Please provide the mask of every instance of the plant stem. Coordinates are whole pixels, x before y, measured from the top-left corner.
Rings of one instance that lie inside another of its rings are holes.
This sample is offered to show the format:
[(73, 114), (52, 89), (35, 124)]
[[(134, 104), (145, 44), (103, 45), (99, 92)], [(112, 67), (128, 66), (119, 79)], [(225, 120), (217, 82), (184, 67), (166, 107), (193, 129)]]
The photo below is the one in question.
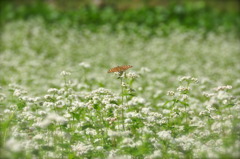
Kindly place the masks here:
[(123, 87), (122, 85), (123, 81), (123, 77), (121, 77), (121, 85), (122, 93), (121, 91), (122, 99), (122, 108), (121, 112), (122, 118), (122, 125), (124, 130), (125, 130), (124, 119), (124, 107), (123, 109), (124, 100)]

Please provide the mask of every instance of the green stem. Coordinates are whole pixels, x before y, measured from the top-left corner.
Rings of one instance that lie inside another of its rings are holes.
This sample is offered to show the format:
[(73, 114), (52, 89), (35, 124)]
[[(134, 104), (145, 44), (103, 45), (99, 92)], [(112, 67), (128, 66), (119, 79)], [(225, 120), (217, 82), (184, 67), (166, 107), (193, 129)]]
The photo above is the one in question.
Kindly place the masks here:
[(122, 108), (121, 112), (122, 118), (122, 125), (124, 130), (125, 130), (124, 119), (124, 107), (123, 109), (124, 100), (123, 87), (122, 85), (123, 81), (123, 77), (121, 77), (121, 81), (122, 93), (121, 92), (122, 98)]

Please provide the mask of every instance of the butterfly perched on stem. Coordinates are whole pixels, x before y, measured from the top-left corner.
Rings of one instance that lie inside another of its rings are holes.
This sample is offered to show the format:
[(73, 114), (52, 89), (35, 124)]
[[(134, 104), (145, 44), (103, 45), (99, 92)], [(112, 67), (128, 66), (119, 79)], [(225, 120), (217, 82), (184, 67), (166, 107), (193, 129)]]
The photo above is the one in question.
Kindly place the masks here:
[(122, 65), (124, 66), (119, 66), (112, 68), (107, 72), (110, 73), (117, 72), (121, 73), (134, 66), (128, 65)]

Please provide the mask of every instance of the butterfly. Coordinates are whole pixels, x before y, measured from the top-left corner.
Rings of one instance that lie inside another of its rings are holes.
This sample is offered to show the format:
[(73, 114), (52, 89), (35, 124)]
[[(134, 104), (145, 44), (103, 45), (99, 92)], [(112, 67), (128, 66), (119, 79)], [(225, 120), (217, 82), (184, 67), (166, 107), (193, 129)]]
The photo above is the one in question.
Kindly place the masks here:
[(124, 66), (119, 66), (112, 68), (108, 71), (108, 73), (117, 72), (122, 72), (134, 66), (128, 65), (122, 65)]

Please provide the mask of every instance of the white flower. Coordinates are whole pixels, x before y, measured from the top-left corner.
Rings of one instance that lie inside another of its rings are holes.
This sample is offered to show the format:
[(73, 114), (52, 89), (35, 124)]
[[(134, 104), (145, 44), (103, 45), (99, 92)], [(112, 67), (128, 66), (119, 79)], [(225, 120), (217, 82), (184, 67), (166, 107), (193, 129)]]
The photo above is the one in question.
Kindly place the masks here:
[(93, 148), (91, 145), (87, 145), (83, 143), (79, 143), (75, 145), (72, 145), (72, 150), (79, 156), (83, 155), (87, 153), (93, 149)]
[(216, 91), (223, 91), (232, 89), (232, 86), (230, 85), (226, 85), (228, 86), (219, 86), (216, 88), (213, 89)]
[(87, 128), (85, 131), (87, 132), (85, 133), (92, 136), (97, 135), (97, 134), (96, 130), (91, 128)]
[(65, 105), (65, 102), (62, 100), (58, 100), (55, 104), (56, 107), (61, 108)]
[(59, 74), (62, 76), (67, 76), (71, 75), (71, 73), (66, 71), (63, 71)]
[(0, 101), (4, 101), (2, 100), (6, 99), (6, 95), (2, 93), (0, 93)]
[(152, 71), (150, 69), (146, 67), (142, 67), (140, 71), (141, 73), (150, 72)]
[(189, 89), (191, 88), (187, 87), (180, 86), (176, 89), (180, 92), (185, 92), (191, 90)]
[(21, 141), (19, 141), (12, 137), (12, 139), (11, 137), (8, 141), (7, 139), (6, 146), (7, 148), (12, 151), (17, 152), (21, 151), (23, 149), (23, 145)]
[(190, 76), (182, 76), (184, 77), (180, 77), (179, 80), (181, 82), (185, 81), (188, 82), (193, 82), (197, 83), (198, 81), (198, 79)]
[(126, 119), (125, 119), (124, 123), (132, 123), (132, 120), (128, 118)]
[(139, 97), (133, 97), (128, 103), (128, 105), (133, 106), (134, 105), (143, 104), (147, 101), (143, 98)]
[(43, 134), (38, 134), (34, 136), (33, 139), (38, 140), (42, 140), (44, 138)]
[(90, 64), (85, 62), (81, 62), (80, 64), (79, 62), (79, 66), (85, 68), (90, 68), (92, 66)]
[(175, 94), (175, 92), (173, 91), (168, 91), (167, 94), (169, 96), (174, 96)]
[(16, 89), (13, 94), (14, 96), (19, 97), (27, 93), (25, 92), (27, 91), (19, 90), (21, 89)]
[(98, 151), (102, 151), (103, 149), (103, 147), (101, 146), (97, 146), (95, 149)]
[(161, 131), (156, 134), (160, 137), (159, 138), (164, 140), (168, 140), (172, 139), (171, 132), (172, 131)]
[(203, 92), (202, 95), (209, 98), (214, 96), (214, 93), (211, 93)]
[(150, 107), (146, 107), (142, 108), (141, 112), (145, 114), (146, 114), (150, 113), (151, 109)]
[(12, 113), (14, 111), (8, 110), (10, 109), (5, 109), (4, 112), (6, 114)]
[(161, 150), (156, 150), (153, 152), (154, 153), (150, 155), (145, 157), (144, 159), (158, 159), (162, 157), (162, 153)]
[(227, 93), (223, 91), (219, 91), (217, 95), (217, 98), (221, 100), (224, 99), (228, 98), (228, 97)]
[(127, 79), (128, 78), (130, 78), (134, 79), (139, 77), (139, 75), (134, 72), (130, 72), (126, 74)]
[(193, 139), (188, 136), (182, 136), (180, 137), (175, 139), (175, 140), (183, 149), (184, 150), (186, 151), (191, 149), (195, 142), (194, 143), (194, 139)]
[(50, 90), (49, 88), (47, 92), (50, 93), (57, 93), (58, 91), (58, 89), (54, 88), (50, 88)]
[(111, 137), (117, 137), (126, 136), (130, 134), (130, 131), (116, 131), (108, 130), (108, 135)]
[(57, 115), (59, 114), (53, 113), (49, 113), (47, 117), (42, 121), (37, 123), (36, 125), (38, 125), (38, 126), (43, 128), (48, 126), (50, 124), (55, 121), (56, 122), (61, 124), (67, 121), (64, 117)]

